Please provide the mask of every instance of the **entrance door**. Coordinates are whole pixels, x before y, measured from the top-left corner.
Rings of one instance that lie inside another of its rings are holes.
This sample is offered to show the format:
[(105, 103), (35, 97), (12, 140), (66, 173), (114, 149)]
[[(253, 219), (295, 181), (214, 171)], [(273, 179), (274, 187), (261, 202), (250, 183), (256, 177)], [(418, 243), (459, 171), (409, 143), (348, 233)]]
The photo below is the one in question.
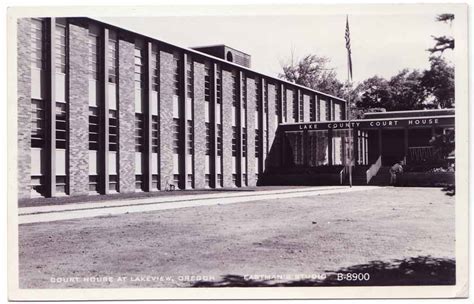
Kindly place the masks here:
[(403, 160), (405, 156), (404, 145), (404, 129), (400, 130), (382, 130), (382, 166), (392, 166), (395, 162)]

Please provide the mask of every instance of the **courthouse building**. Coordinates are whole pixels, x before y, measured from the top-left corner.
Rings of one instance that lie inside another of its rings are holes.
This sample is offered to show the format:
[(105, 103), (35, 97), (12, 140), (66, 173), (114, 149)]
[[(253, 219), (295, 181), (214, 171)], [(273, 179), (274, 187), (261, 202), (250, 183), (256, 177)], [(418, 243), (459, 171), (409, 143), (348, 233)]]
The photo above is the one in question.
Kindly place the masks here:
[(340, 183), (345, 183), (344, 168), (353, 152), (356, 166), (369, 166), (384, 158), (386, 163), (416, 155), (431, 156), (427, 138), (454, 126), (454, 111), (437, 111), (369, 114), (363, 120), (346, 122), (346, 103), (343, 99), (263, 74), (251, 69), (250, 55), (224, 45), (184, 48), (89, 18), (21, 18), (17, 22), (18, 184), (19, 198), (46, 197), (160, 191), (172, 188), (187, 189), (242, 187), (274, 182), (278, 176), (312, 170), (312, 180), (322, 182), (328, 172), (341, 176)]
[(101, 194), (166, 190), (172, 185), (180, 189), (189, 189), (255, 186), (268, 165), (272, 165), (266, 156), (278, 140), (275, 135), (278, 123), (345, 119), (345, 100), (260, 73), (250, 68), (250, 55), (222, 45), (192, 49), (184, 48), (88, 18), (23, 18), (18, 20), (18, 55), (18, 175), (19, 197)]

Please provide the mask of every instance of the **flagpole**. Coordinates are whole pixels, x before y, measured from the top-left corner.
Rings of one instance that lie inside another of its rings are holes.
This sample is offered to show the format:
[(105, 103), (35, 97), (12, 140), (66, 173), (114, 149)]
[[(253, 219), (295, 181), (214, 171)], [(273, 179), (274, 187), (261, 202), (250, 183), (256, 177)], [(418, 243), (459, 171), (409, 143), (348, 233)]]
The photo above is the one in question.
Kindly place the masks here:
[(347, 103), (348, 112), (349, 128), (349, 184), (351, 189), (352, 187), (352, 172), (353, 152), (353, 142), (354, 137), (351, 131), (352, 130), (351, 123), (351, 110), (350, 91), (349, 84), (350, 86), (349, 58), (348, 56), (348, 77), (347, 84), (348, 88)]
[(346, 47), (348, 51), (347, 61), (347, 65), (348, 69), (347, 72), (347, 85), (348, 89), (347, 100), (347, 113), (349, 124), (349, 171), (349, 184), (351, 189), (353, 184), (352, 175), (352, 169), (354, 145), (354, 138), (352, 130), (351, 121), (351, 114), (350, 85), (350, 81), (352, 77), (352, 67), (350, 47), (350, 37), (349, 28), (348, 15), (346, 15)]

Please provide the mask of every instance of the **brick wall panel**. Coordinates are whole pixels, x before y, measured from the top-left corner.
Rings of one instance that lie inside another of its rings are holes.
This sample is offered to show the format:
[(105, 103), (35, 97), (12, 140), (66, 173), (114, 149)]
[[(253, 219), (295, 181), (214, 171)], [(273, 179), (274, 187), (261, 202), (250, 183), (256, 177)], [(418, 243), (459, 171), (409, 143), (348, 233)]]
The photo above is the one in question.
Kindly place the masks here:
[(291, 90), (287, 89), (287, 115), (288, 123), (293, 123), (295, 122), (294, 115), (294, 92)]
[(205, 73), (205, 65), (194, 61), (194, 134), (194, 172), (195, 188), (200, 189), (205, 188), (205, 111), (204, 91)]
[(160, 140), (160, 189), (164, 190), (169, 184), (173, 183), (173, 143), (172, 139), (173, 127), (173, 110), (172, 106), (173, 98), (173, 54), (164, 51), (160, 51), (160, 102), (159, 106)]
[(18, 199), (30, 198), (31, 166), (31, 78), (31, 47), (31, 28), (30, 19), (26, 18), (19, 18), (17, 24), (17, 99), (17, 107), (18, 115), (17, 128), (18, 158), (17, 163), (18, 169), (17, 171), (18, 175), (17, 179), (18, 183)]
[(231, 72), (222, 69), (222, 117), (223, 139), (223, 187), (229, 187), (233, 186), (232, 177), (232, 102), (233, 104), (232, 95), (232, 84), (233, 84)]
[(69, 169), (70, 195), (83, 195), (88, 193), (88, 95), (88, 73), (90, 64), (88, 58), (88, 29), (72, 24), (69, 27), (69, 81), (69, 142), (69, 148), (68, 152), (69, 158)]
[(272, 151), (275, 139), (275, 136), (277, 119), (275, 115), (276, 100), (275, 97), (275, 86), (269, 83), (268, 88), (268, 150), (269, 152), (265, 161), (265, 168), (274, 165), (272, 155)]
[(256, 116), (255, 118), (256, 101), (255, 88), (256, 90), (255, 81), (251, 78), (247, 78), (247, 128), (248, 136), (247, 140), (248, 152), (247, 156), (248, 166), (248, 186), (256, 186), (256, 181), (255, 152), (255, 124)]
[(310, 120), (310, 96), (305, 94), (303, 96), (304, 118), (304, 122), (309, 122)]
[(119, 185), (120, 192), (127, 193), (135, 191), (135, 138), (134, 140), (135, 119), (134, 70), (134, 44), (123, 40), (119, 40), (119, 86), (118, 90), (119, 96), (119, 107), (118, 111), (119, 115)]

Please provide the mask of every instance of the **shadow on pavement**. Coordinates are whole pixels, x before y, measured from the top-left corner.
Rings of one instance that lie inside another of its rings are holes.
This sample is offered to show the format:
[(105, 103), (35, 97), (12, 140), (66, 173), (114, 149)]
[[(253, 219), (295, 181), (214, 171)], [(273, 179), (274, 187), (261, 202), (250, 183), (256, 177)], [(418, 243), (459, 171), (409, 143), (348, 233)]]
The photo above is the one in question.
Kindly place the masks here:
[[(225, 275), (221, 281), (204, 281), (196, 282), (192, 287), (274, 287), (307, 286), (384, 286), (429, 285), (455, 285), (455, 260), (442, 258), (434, 258), (430, 256), (421, 256), (398, 260), (393, 260), (389, 262), (377, 261), (372, 261), (367, 264), (356, 265), (334, 271), (332, 270), (326, 271), (326, 279), (308, 279), (282, 282), (270, 280), (256, 280), (245, 278), (240, 275)], [(357, 273), (366, 273), (370, 274), (370, 279), (357, 281), (345, 279), (341, 280), (341, 274), (354, 274)]]
[(455, 194), (455, 185), (449, 185), (443, 188), (442, 189), (443, 193), (444, 191), (446, 195), (450, 196), (454, 196)]

